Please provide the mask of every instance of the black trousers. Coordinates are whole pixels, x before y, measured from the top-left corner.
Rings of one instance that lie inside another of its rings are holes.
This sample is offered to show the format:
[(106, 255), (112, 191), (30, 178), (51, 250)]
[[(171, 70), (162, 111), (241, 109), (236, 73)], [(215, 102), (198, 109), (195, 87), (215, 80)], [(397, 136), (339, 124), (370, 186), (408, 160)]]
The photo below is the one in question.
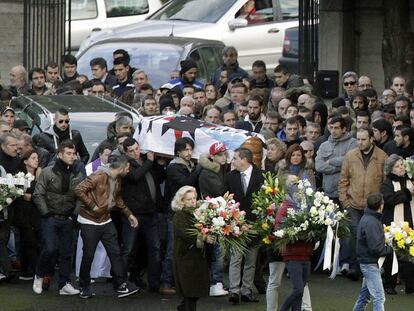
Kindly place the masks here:
[(196, 311), (196, 305), (199, 298), (197, 297), (184, 297), (180, 304), (177, 308), (178, 311)]
[(1, 272), (7, 275), (9, 272), (11, 268), (11, 263), (9, 257), (9, 253), (7, 247), (8, 242), (10, 234), (10, 222), (11, 221), (8, 220), (0, 222), (0, 272)]
[(115, 226), (112, 221), (104, 225), (94, 225), (82, 224), (80, 225), (81, 233), (81, 237), (83, 241), (83, 255), (80, 268), (79, 283), (81, 287), (86, 287), (90, 285), (90, 271), (97, 245), (101, 241), (107, 253), (111, 263), (113, 279), (114, 280), (113, 284), (115, 289), (127, 280), (126, 270), (123, 262), (121, 256), (120, 248), (118, 242), (118, 235)]

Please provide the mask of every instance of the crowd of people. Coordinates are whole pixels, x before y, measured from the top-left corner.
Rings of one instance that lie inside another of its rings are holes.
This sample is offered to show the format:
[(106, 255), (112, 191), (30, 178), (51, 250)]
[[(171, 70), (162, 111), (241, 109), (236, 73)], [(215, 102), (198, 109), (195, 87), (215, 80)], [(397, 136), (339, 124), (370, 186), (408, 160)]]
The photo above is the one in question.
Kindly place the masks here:
[[(367, 281), (354, 310), (363, 310), (371, 295), (378, 311), (385, 302), (384, 292), (395, 296), (397, 279), (404, 282), (407, 295), (414, 293), (414, 265), (402, 261), (399, 276), (391, 275), (392, 257), (389, 249), (384, 248), (368, 253), (358, 225), (363, 218), (367, 228), (378, 228), (372, 217), (387, 225), (394, 221), (407, 221), (413, 228), (414, 214), (414, 187), (405, 170), (402, 159), (414, 156), (414, 83), (401, 76), (393, 77), (392, 84), (379, 95), (368, 76), (346, 71), (342, 79), (344, 94), (327, 103), (317, 95), (311, 81), (292, 73), (282, 64), (273, 69), (274, 77), (269, 77), (265, 62), (258, 60), (253, 63), (251, 76), (237, 64), (237, 49), (228, 45), (222, 52), (223, 65), (213, 72), (210, 83), (204, 84), (197, 79), (198, 66), (191, 58), (181, 62), (180, 70), (171, 73), (171, 80), (155, 90), (151, 85), (151, 73), (130, 66), (130, 56), (126, 50), (114, 50), (112, 70), (103, 57), (90, 60), (90, 73), (77, 71), (77, 59), (71, 55), (64, 55), (61, 65), (51, 61), (43, 68), (33, 68), (28, 73), (22, 65), (10, 69), (10, 87), (1, 86), (0, 161), (2, 175), (31, 172), (36, 178), (23, 196), (0, 210), (0, 282), (7, 282), (16, 277), (33, 281), (33, 290), (37, 295), (48, 289), (56, 270), (59, 294), (93, 298), (92, 283), (99, 277), (109, 278), (119, 298), (134, 294), (141, 288), (167, 295), (178, 293), (184, 298), (177, 310), (195, 310), (198, 297), (228, 295), (230, 303), (257, 302), (259, 293), (266, 294), (267, 310), (312, 310), (309, 285), (310, 264), (313, 248), (307, 243), (292, 245), (280, 253), (263, 247), (258, 240), (253, 240), (244, 254), (234, 252), (226, 263), (221, 250), (211, 235), (204, 240), (187, 235), (197, 198), (222, 196), (227, 191), (234, 194), (248, 220), (255, 221), (255, 215), (251, 213), (252, 194), (261, 188), (264, 170), (276, 175), (308, 179), (314, 189), (321, 189), (344, 210), (348, 210), (350, 235), (342, 241), (338, 273), (354, 281), (370, 279), (372, 264), (376, 265), (379, 256), (387, 255), (383, 269), (383, 285)], [(252, 149), (241, 145), (229, 160), (226, 145), (217, 142), (195, 162), (192, 157), (196, 142), (187, 137), (176, 139), (173, 158), (168, 159), (149, 150), (141, 154), (140, 144), (133, 138), (133, 121), (129, 113), (118, 113), (108, 128), (107, 137), (90, 156), (80, 132), (70, 126), (70, 114), (63, 106), (54, 114), (53, 126), (32, 137), (27, 122), (18, 119), (10, 103), (14, 96), (27, 95), (81, 95), (114, 97), (134, 107), (144, 116), (179, 114), (212, 123), (263, 134), (266, 152), (261, 162), (254, 161)], [(279, 307), (278, 294), (285, 267), (289, 273), (294, 290)], [(282, 208), (284, 212), (296, 202), (285, 201)], [(71, 275), (74, 270), (79, 283), (75, 287)], [(267, 267), (270, 275), (268, 280), (262, 276)], [(226, 268), (228, 272), (228, 283), (224, 278)]]

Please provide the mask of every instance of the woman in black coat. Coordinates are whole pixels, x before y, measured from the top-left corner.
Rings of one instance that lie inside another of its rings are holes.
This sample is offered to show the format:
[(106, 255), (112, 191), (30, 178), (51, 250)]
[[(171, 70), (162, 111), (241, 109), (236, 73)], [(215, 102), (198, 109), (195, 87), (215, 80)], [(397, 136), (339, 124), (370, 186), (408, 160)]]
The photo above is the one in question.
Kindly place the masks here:
[(177, 294), (184, 298), (176, 310), (183, 311), (195, 311), (197, 300), (201, 297), (208, 296), (210, 284), (209, 279), (209, 264), (203, 252), (204, 242), (210, 244), (215, 243), (215, 237), (211, 236), (207, 236), (205, 242), (201, 236), (195, 236), (188, 233), (188, 229), (194, 228), (194, 218), (193, 213), (196, 207), (197, 199), (197, 193), (195, 188), (190, 186), (184, 186), (178, 190), (173, 199), (171, 206), (175, 214), (173, 219), (174, 229), (173, 260), (173, 268)]
[[(386, 178), (381, 187), (381, 191), (384, 199), (383, 222), (387, 226), (394, 222), (399, 223), (404, 222), (408, 222), (410, 227), (413, 228), (414, 216), (414, 189), (413, 182), (407, 177), (402, 157), (394, 154), (392, 154), (385, 162), (384, 167)], [(387, 257), (384, 266), (385, 273), (384, 280), (384, 288), (386, 293), (392, 295), (398, 294), (395, 289), (397, 281), (397, 275), (391, 275), (392, 265), (392, 257)], [(404, 261), (400, 261), (401, 274), (405, 280), (405, 290), (407, 294), (414, 293), (414, 265)]]

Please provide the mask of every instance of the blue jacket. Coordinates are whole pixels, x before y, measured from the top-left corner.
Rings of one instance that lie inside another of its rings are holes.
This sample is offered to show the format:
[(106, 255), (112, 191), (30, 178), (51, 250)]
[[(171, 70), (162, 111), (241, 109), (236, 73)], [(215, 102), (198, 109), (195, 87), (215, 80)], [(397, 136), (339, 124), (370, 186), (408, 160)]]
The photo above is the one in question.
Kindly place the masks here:
[(364, 214), (360, 221), (357, 231), (357, 257), (359, 262), (363, 264), (373, 264), (377, 263), (379, 258), (387, 255), (392, 253), (392, 248), (385, 244), (385, 239), (383, 225), (381, 221), (382, 214), (375, 211), (369, 208), (365, 208)]
[(182, 91), (184, 87), (184, 86), (188, 84), (194, 85), (193, 86), (197, 89), (203, 89), (204, 87), (203, 83), (200, 83), (202, 82), (196, 80), (191, 83), (186, 83), (181, 77), (173, 80), (170, 80), (167, 84), (171, 89), (178, 86)]

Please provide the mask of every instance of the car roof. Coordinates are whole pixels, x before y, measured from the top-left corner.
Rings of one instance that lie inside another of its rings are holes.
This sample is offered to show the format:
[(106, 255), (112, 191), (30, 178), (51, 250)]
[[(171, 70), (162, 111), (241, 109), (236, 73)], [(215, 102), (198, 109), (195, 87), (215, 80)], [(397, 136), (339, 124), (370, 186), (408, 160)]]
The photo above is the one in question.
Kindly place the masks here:
[[(224, 47), (224, 43), (222, 41), (196, 38), (186, 37), (164, 36), (139, 37), (139, 36), (131, 38), (112, 38), (100, 41), (97, 42), (90, 46), (87, 50), (94, 46), (109, 43), (119, 43), (123, 42), (128, 43), (153, 43), (170, 44), (179, 46), (183, 47), (187, 46), (191, 44), (195, 46), (202, 45), (220, 45)], [(84, 54), (85, 50), (78, 58)]]

